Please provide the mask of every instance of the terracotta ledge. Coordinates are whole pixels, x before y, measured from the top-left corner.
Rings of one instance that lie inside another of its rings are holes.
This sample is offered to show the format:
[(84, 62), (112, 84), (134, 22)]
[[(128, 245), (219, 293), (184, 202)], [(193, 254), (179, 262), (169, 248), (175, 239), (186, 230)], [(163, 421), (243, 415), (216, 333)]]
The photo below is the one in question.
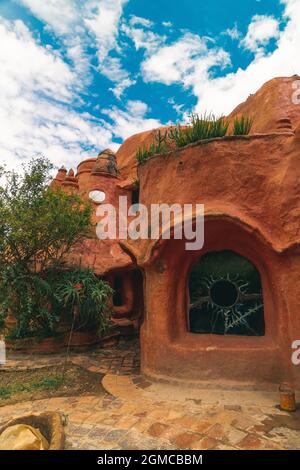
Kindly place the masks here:
[(143, 166), (153, 159), (160, 157), (165, 157), (175, 153), (175, 155), (186, 149), (200, 146), (209, 144), (215, 142), (220, 142), (218, 141), (224, 142), (228, 141), (229, 142), (238, 140), (242, 140), (246, 141), (259, 139), (259, 140), (271, 138), (284, 136), (289, 137), (295, 137), (295, 133), (292, 131), (288, 131), (284, 132), (276, 132), (263, 134), (257, 134), (243, 135), (239, 136), (231, 135), (226, 136), (200, 140), (196, 142), (190, 143), (183, 147), (177, 148), (176, 147), (165, 153), (161, 154), (155, 154), (148, 158), (144, 163), (140, 164), (137, 163), (137, 167)]

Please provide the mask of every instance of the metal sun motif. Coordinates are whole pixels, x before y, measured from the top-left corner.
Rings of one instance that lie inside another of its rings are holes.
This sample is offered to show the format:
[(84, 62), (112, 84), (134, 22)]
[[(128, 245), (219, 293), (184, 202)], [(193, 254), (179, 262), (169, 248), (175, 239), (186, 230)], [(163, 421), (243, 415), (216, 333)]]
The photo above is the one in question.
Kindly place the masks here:
[[(249, 293), (249, 282), (241, 278), (239, 274), (233, 275), (227, 272), (226, 276), (222, 276), (214, 274), (201, 279), (198, 285), (200, 289), (193, 293), (195, 301), (190, 305), (190, 309), (201, 309), (205, 308), (210, 314), (210, 332), (214, 334), (217, 324), (221, 322), (224, 326), (224, 334), (232, 333), (232, 330), (239, 327), (243, 327), (252, 335), (261, 335), (250, 325), (248, 319), (262, 312), (263, 306), (262, 297), (262, 293)], [(246, 303), (251, 304), (248, 308), (244, 308)]]

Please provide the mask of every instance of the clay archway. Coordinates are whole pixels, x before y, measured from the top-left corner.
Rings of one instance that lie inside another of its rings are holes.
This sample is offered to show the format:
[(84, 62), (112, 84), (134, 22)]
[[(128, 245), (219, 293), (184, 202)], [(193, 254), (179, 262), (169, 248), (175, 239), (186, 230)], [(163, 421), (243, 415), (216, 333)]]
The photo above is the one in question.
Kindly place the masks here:
[[(234, 380), (272, 381), (277, 382), (284, 374), (289, 338), (284, 296), (282, 294), (282, 281), (280, 271), (280, 256), (260, 233), (241, 221), (226, 216), (218, 217), (206, 217), (204, 247), (199, 251), (185, 251), (185, 240), (161, 240), (152, 252), (153, 256), (145, 266), (146, 289), (145, 310), (145, 320), (141, 333), (142, 357), (142, 370), (153, 377), (159, 375), (193, 380), (206, 379), (224, 378)], [(233, 335), (221, 336), (209, 334), (200, 335), (188, 331), (187, 316), (189, 303), (188, 280), (190, 269), (196, 259), (208, 252), (230, 250), (248, 259), (259, 271), (263, 288), (265, 335), (256, 337), (237, 336)]]

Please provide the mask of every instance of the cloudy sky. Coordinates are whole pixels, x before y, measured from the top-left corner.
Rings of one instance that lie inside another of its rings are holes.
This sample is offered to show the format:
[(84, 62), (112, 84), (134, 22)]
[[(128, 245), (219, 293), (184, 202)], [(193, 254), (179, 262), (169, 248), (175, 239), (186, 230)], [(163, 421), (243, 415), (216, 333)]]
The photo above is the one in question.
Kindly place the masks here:
[(42, 154), (48, 157), (57, 165), (76, 166), (81, 159), (96, 155), (102, 148), (110, 147), (116, 150), (122, 141), (134, 133), (172, 122), (184, 121), (191, 111), (201, 112), (228, 113), (251, 93), (255, 92), (264, 82), (276, 76), (300, 74), (300, 0), (150, 0), (0, 0), (0, 161), (16, 167), (33, 155)]

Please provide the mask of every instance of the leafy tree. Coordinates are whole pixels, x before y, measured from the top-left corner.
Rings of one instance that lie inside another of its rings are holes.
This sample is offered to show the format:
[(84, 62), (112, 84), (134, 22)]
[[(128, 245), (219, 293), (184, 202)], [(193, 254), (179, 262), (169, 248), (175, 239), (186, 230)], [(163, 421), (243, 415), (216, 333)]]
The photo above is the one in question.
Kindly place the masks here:
[(61, 269), (66, 256), (74, 244), (88, 236), (91, 230), (91, 204), (83, 201), (77, 194), (69, 194), (60, 189), (52, 189), (49, 185), (51, 178), (52, 165), (46, 158), (38, 157), (23, 166), (23, 172), (0, 170), (0, 317), (5, 318), (10, 311), (15, 317), (18, 323), (13, 333), (15, 337), (33, 336), (31, 334), (46, 334), (52, 331), (58, 319), (51, 307), (56, 298), (51, 285), (46, 278), (50, 269)]

